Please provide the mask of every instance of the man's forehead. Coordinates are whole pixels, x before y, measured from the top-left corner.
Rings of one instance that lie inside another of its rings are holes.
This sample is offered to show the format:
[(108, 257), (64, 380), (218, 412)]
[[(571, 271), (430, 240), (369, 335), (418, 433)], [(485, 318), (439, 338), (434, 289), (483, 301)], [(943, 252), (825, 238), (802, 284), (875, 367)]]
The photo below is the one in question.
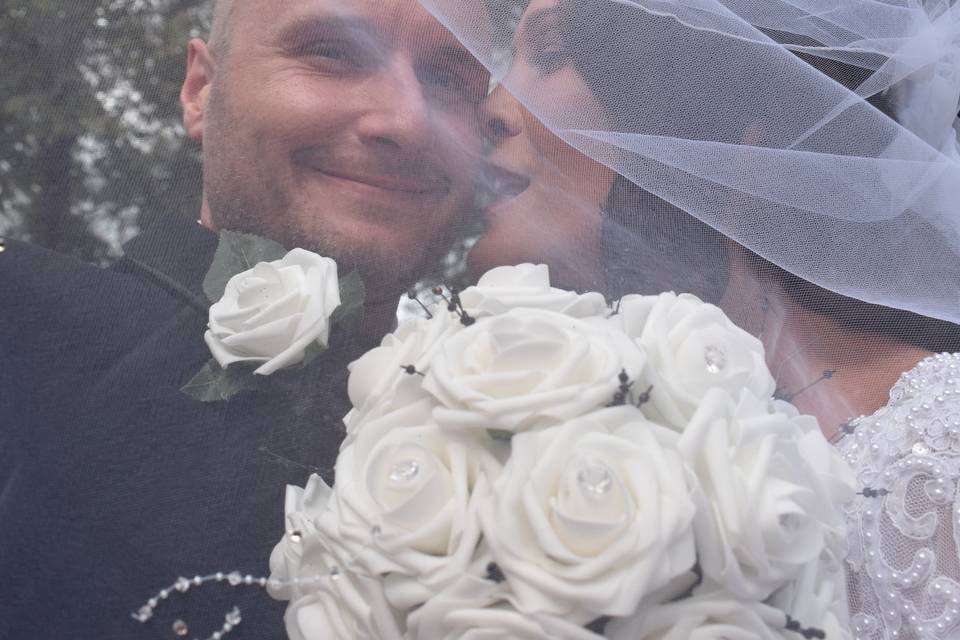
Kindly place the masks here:
[(232, 19), (234, 28), (233, 36), (278, 34), (290, 25), (299, 22), (309, 29), (310, 21), (323, 22), (339, 21), (352, 27), (362, 27), (374, 32), (384, 39), (397, 43), (441, 44), (447, 46), (459, 46), (459, 41), (416, 0), (231, 0), (233, 5)]

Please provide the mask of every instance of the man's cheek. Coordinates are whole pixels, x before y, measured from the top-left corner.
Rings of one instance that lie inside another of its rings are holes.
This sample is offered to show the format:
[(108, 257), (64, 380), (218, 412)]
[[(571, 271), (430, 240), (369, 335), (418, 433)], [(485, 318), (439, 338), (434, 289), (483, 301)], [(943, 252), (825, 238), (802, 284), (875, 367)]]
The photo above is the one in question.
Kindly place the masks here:
[(444, 140), (445, 146), (443, 153), (446, 170), (452, 184), (452, 190), (461, 191), (468, 188), (472, 189), (477, 179), (482, 162), (482, 142), (478, 130), (471, 127), (461, 126), (458, 130), (448, 129), (449, 136)]

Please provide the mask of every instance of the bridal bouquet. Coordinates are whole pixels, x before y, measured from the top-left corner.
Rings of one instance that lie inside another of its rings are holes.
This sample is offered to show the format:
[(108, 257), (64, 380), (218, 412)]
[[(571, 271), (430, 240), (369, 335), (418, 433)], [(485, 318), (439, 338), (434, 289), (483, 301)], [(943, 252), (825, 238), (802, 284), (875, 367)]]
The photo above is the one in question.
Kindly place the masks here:
[(545, 266), (523, 265), (492, 270), (474, 288), (448, 293), (429, 317), (409, 320), (351, 366), (349, 393), (353, 408), (345, 419), (347, 435), (339, 455), (333, 488), (314, 475), (305, 488), (288, 487), (285, 535), (272, 552), (269, 588), (274, 597), (289, 600), (285, 625), (292, 640), (327, 639), (568, 638), (572, 639), (845, 638), (837, 608), (842, 606), (843, 504), (852, 494), (852, 477), (811, 418), (772, 396), (775, 389), (759, 341), (735, 326), (718, 308), (689, 295), (627, 296), (610, 307), (599, 293), (580, 294), (551, 287)]

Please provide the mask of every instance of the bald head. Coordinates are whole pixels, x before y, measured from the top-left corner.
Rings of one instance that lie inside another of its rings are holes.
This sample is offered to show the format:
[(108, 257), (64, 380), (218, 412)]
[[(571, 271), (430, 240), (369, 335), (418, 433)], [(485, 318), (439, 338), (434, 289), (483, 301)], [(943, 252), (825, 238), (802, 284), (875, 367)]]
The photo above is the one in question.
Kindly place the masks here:
[(483, 146), (476, 111), (490, 81), (485, 68), (416, 0), (211, 0), (212, 22), (208, 40), (191, 39), (187, 75), (181, 95), (186, 130), (203, 148), (204, 221), (210, 228), (252, 233), (331, 256), (344, 268), (360, 270), (368, 283), (368, 303), (381, 303), (392, 323), (398, 295), (440, 256), (470, 209)]

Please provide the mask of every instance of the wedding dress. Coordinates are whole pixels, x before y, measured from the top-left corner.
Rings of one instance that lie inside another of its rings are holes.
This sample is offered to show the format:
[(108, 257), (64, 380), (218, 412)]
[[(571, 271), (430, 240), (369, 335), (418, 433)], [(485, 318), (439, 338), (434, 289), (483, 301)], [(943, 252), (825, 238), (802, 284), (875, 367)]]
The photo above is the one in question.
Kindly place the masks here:
[(847, 508), (849, 544), (848, 565), (852, 631), (856, 640), (941, 640), (960, 637), (960, 538), (955, 527), (960, 520), (957, 482), (960, 477), (960, 354), (941, 354), (928, 357), (902, 376), (890, 393), (890, 402), (870, 417), (860, 417), (845, 425), (838, 447), (856, 471), (859, 493)]

